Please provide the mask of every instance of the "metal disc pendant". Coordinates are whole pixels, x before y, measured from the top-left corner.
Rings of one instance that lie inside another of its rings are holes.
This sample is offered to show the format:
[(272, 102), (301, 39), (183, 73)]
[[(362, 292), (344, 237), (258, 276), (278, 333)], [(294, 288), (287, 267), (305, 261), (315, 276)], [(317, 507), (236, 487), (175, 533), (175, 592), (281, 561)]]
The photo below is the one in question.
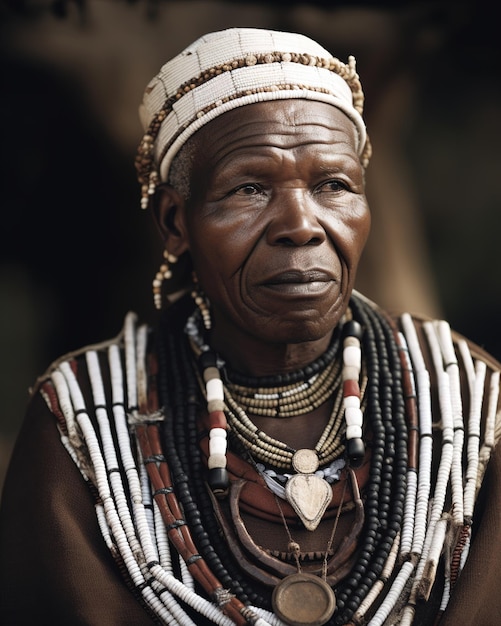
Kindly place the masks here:
[(315, 575), (303, 573), (298, 573), (287, 576), (274, 588), (272, 599), (273, 609), (280, 619), (293, 626), (323, 626), (332, 616), (336, 607), (336, 598), (333, 590), (325, 581)]
[(292, 458), (292, 467), (296, 472), (304, 474), (311, 474), (315, 473), (319, 466), (319, 461), (317, 453), (313, 450), (309, 449), (298, 449), (294, 454)]

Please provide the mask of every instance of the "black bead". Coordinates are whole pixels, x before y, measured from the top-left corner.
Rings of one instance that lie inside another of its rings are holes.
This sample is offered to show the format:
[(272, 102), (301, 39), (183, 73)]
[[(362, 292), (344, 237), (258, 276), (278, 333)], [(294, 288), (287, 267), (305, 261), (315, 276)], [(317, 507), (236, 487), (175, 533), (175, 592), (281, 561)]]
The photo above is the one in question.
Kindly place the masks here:
[(212, 491), (216, 493), (227, 492), (229, 485), (229, 477), (226, 468), (213, 468), (209, 470), (209, 475), (208, 479), (209, 485)]
[(350, 320), (344, 324), (343, 329), (343, 337), (353, 336), (360, 340), (363, 335), (363, 331), (362, 327), (358, 322), (354, 320)]
[(354, 468), (357, 468), (361, 466), (364, 460), (365, 452), (365, 447), (362, 438), (357, 438), (355, 439), (350, 439), (347, 441), (346, 448), (350, 466)]
[(209, 350), (210, 351), (205, 351), (201, 353), (198, 359), (201, 369), (204, 370), (210, 367), (216, 367), (217, 365), (215, 353)]

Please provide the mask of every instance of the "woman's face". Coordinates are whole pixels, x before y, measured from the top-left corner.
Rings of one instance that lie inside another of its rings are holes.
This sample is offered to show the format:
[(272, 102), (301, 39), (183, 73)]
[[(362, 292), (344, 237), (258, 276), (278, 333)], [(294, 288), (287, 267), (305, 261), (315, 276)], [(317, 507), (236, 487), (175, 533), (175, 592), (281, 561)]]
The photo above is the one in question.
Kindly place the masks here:
[(370, 227), (370, 215), (364, 192), (364, 173), (355, 149), (356, 129), (347, 116), (331, 105), (303, 100), (288, 100), (249, 105), (220, 116), (198, 131), (195, 137), (196, 150), (191, 179), (191, 196), (183, 211), (189, 247), (199, 282), (211, 303), (215, 334), (238, 331), (265, 342), (295, 343), (323, 338), (331, 332), (346, 309), (353, 286), (357, 267)]

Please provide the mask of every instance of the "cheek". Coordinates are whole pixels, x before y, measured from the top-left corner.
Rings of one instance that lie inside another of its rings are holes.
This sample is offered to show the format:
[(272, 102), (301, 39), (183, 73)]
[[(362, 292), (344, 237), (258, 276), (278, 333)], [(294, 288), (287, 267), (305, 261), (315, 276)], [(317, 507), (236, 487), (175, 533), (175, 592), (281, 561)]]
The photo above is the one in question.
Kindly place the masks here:
[(371, 219), (370, 213), (366, 201), (354, 201), (351, 206), (342, 208), (343, 210), (335, 221), (330, 221), (327, 227), (336, 248), (349, 267), (356, 266), (364, 248), (370, 231)]
[(219, 299), (223, 293), (232, 293), (238, 289), (238, 278), (242, 261), (238, 248), (232, 245), (232, 239), (223, 237), (215, 238), (211, 237), (209, 232), (206, 236), (202, 233), (201, 237), (191, 243), (191, 252), (194, 271), (201, 287), (210, 299)]
[(366, 208), (359, 220), (357, 226), (354, 231), (355, 233), (356, 244), (358, 248), (358, 256), (360, 256), (364, 248), (368, 238), (370, 232), (371, 226), (371, 214), (367, 205)]
[(259, 236), (259, 230), (254, 220), (250, 219), (251, 215), (236, 211), (232, 213), (227, 212), (221, 215), (209, 214), (205, 220), (203, 216), (188, 224), (189, 244), (195, 270), (201, 279), (202, 275), (208, 278), (231, 280), (237, 275), (244, 266)]

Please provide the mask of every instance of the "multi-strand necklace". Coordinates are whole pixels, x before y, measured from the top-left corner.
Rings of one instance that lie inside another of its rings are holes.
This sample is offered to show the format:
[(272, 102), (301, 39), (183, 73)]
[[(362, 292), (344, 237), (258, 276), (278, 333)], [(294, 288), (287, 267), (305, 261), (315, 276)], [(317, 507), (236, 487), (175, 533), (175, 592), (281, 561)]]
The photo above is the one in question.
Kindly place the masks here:
[[(359, 299), (352, 301), (353, 318), (363, 328), (368, 378), (364, 394), (372, 432), (370, 477), (365, 496), (366, 531), (360, 540), (362, 555), (349, 575), (338, 586), (336, 596), (337, 608), (333, 623), (345, 623), (381, 573), (396, 538), (402, 517), (407, 465), (407, 429), (405, 421), (405, 406), (401, 375), (402, 368), (393, 330), (388, 321)], [(224, 406), (224, 390), (222, 381), (218, 385), (220, 396), (217, 400), (209, 394), (207, 401), (217, 403), (208, 407), (209, 414), (213, 413), (215, 428), (222, 429), (221, 410)], [(255, 588), (237, 569), (236, 576), (246, 597), (255, 598)], [(188, 364), (190, 357), (183, 341), (178, 342), (172, 337), (172, 347), (184, 354), (183, 361)], [(219, 377), (214, 366), (216, 358), (211, 356), (212, 365), (203, 364), (203, 370), (211, 369), (207, 381)], [(291, 468), (291, 461), (296, 451), (285, 449), (286, 457), (283, 462)], [(219, 478), (227, 470), (221, 467), (211, 467), (208, 473), (215, 472)], [(201, 486), (197, 495), (209, 506), (210, 502)], [(226, 550), (222, 546), (221, 559), (230, 570), (231, 562), (225, 556)], [(196, 448), (192, 447), (183, 454), (192, 461)], [(210, 537), (215, 542), (221, 541), (216, 527)], [(271, 601), (264, 595), (258, 599), (269, 607)], [(254, 439), (264, 438), (265, 433), (253, 432)], [(185, 428), (190, 419), (180, 418)], [(169, 361), (179, 363), (181, 359), (177, 356)], [(355, 432), (360, 435), (360, 425), (356, 423)], [(195, 472), (190, 472), (191, 478), (196, 482)], [(196, 372), (192, 384), (198, 384)], [(207, 525), (211, 525), (211, 518), (206, 518)], [(191, 422), (196, 425), (196, 419), (194, 414)], [(176, 385), (177, 393), (183, 387)], [(212, 485), (218, 489), (222, 484)]]
[[(332, 342), (327, 354), (313, 363), (307, 368), (295, 372), (288, 378), (281, 376), (267, 378), (265, 384), (258, 378), (241, 377), (237, 372), (232, 372), (225, 368), (225, 396), (243, 411), (257, 416), (276, 417), (293, 417), (314, 411), (333, 396), (334, 391), (342, 386), (342, 370), (340, 361), (332, 358), (331, 351), (339, 346), (339, 340), (336, 334), (336, 339)], [(238, 379), (241, 383), (233, 382), (234, 377)]]
[[(96, 495), (96, 512), (103, 537), (141, 601), (163, 623), (197, 623), (282, 626), (281, 620), (271, 610), (272, 589), (288, 578), (291, 564), (282, 563), (282, 576), (274, 576), (270, 587), (264, 580), (264, 563), (271, 561), (261, 549), (254, 560), (231, 537), (231, 530), (214, 503), (218, 501), (207, 489), (207, 468), (200, 452), (200, 414), (206, 403), (215, 418), (209, 429), (227, 430), (220, 383), (214, 384), (214, 397), (208, 400), (201, 397), (198, 368), (179, 324), (169, 321), (157, 336), (158, 373), (154, 356), (147, 348), (147, 331), (128, 315), (122, 347), (120, 338), (100, 350), (92, 349), (85, 353), (86, 364), (76, 377), (77, 365), (73, 358), (58, 363), (41, 392), (59, 421), (62, 441)], [(363, 492), (364, 531), (358, 536), (356, 558), (347, 569), (328, 579), (328, 586), (335, 588), (335, 613), (316, 622), (305, 618), (301, 624), (341, 625), (350, 622), (382, 626), (391, 614), (392, 624), (412, 625), (420, 600), (427, 600), (435, 585), (439, 557), (444, 552), (447, 560), (440, 612), (444, 610), (468, 553), (477, 490), (499, 431), (499, 371), (471, 352), (465, 340), (454, 341), (446, 323), (425, 322), (420, 339), (410, 315), (402, 316), (400, 334), (377, 309), (356, 295), (351, 302), (353, 317), (364, 329), (363, 346), (368, 380), (364, 392), (365, 419), (370, 425), (370, 473)], [(227, 442), (221, 431), (212, 438), (223, 440), (213, 449), (213, 469), (223, 480), (222, 458)], [(431, 376), (438, 378), (439, 415), (432, 419)], [(469, 412), (463, 416), (460, 368), (466, 373)], [(230, 495), (241, 487), (236, 481), (227, 497), (238, 515), (238, 502)], [(421, 346), (424, 341), (433, 362), (429, 371)], [(352, 431), (358, 436), (357, 411), (353, 412)], [(112, 399), (105, 392), (105, 380), (112, 382)], [(433, 423), (440, 424), (439, 437), (432, 437)], [(356, 398), (351, 381), (345, 398)], [(326, 563), (336, 573), (335, 556)], [(356, 399), (346, 404), (357, 407)]]
[[(283, 494), (307, 529), (313, 531), (319, 524), (332, 498), (331, 485), (318, 470), (321, 465), (327, 465), (344, 454), (344, 439), (361, 441), (363, 419), (359, 381), (362, 365), (360, 342), (362, 332), (359, 324), (351, 321), (343, 325), (343, 361), (337, 358), (336, 349), (339, 344), (337, 333), (327, 353), (307, 367), (307, 371), (300, 370), (287, 377), (286, 384), (281, 386), (282, 377), (268, 377), (265, 383), (258, 379), (256, 385), (232, 383), (228, 376), (226, 384), (222, 381), (220, 371), (215, 366), (219, 360), (203, 340), (200, 326), (193, 315), (186, 326), (194, 350), (201, 365), (210, 424), (209, 439), (209, 482), (219, 493), (224, 492), (223, 478), (226, 466), (226, 433), (225, 422), (238, 441), (242, 450), (254, 463), (258, 461), (290, 472), (280, 477), (286, 480)], [(294, 449), (284, 442), (272, 437), (257, 427), (247, 413), (249, 407), (259, 415), (287, 417), (303, 415), (317, 408), (333, 396), (334, 400), (330, 417), (314, 449)], [(363, 456), (358, 450), (356, 457), (358, 463)], [(245, 408), (239, 403), (238, 398), (246, 404)], [(311, 402), (307, 391), (312, 393)]]

